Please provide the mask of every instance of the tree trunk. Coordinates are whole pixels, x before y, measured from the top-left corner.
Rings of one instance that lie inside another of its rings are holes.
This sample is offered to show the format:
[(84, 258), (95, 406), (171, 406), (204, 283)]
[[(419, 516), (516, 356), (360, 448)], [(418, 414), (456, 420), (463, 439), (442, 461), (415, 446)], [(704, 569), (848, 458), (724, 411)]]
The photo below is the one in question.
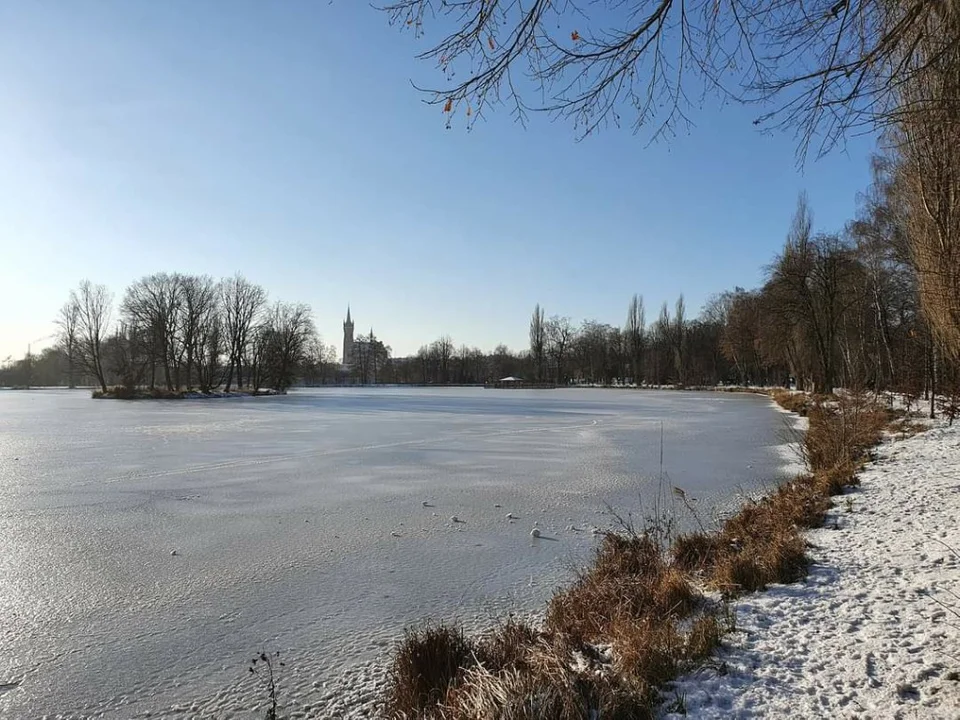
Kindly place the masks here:
[(930, 356), (929, 360), (930, 364), (930, 406), (929, 415), (930, 419), (935, 419), (935, 409), (937, 386), (937, 356), (935, 343), (931, 339), (930, 348)]

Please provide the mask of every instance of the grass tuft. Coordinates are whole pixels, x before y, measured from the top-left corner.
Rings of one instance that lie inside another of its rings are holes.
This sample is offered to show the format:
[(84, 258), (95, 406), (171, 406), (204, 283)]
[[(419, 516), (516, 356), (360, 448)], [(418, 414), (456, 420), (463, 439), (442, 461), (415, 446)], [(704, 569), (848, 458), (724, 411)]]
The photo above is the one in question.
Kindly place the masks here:
[(392, 718), (416, 718), (441, 717), (435, 712), (457, 680), (459, 674), (474, 661), (474, 649), (459, 627), (442, 623), (427, 625), (417, 629), (407, 629), (396, 650), (388, 672), (385, 705), (386, 714)]
[(721, 537), (714, 533), (697, 532), (678, 535), (673, 542), (670, 550), (673, 561), (676, 566), (688, 573), (702, 572), (709, 566), (720, 551)]
[(530, 653), (541, 644), (541, 634), (528, 625), (511, 618), (493, 633), (479, 640), (476, 654), (483, 666), (494, 672), (507, 670), (530, 669)]
[(640, 619), (621, 617), (612, 624), (610, 634), (616, 670), (639, 690), (640, 696), (648, 696), (659, 687), (677, 676), (683, 660), (685, 640), (677, 628), (676, 621), (668, 619), (659, 620), (651, 615)]
[(728, 631), (717, 614), (702, 614), (693, 621), (686, 639), (685, 658), (688, 663), (697, 663), (709, 657), (721, 643), (723, 635)]

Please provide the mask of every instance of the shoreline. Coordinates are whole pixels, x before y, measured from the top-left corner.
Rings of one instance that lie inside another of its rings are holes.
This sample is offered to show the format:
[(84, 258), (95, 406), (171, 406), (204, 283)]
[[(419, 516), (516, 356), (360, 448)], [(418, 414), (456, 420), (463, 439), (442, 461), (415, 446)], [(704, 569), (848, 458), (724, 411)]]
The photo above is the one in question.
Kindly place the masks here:
[(887, 435), (859, 475), (861, 483), (837, 497), (823, 527), (807, 531), (811, 560), (809, 575), (799, 583), (776, 586), (740, 599), (735, 607), (735, 630), (727, 636), (711, 667), (678, 679), (670, 688), (684, 700), (687, 717), (708, 718), (748, 717), (809, 718), (848, 716), (956, 718), (960, 712), (960, 663), (955, 652), (960, 640), (955, 614), (960, 606), (960, 535), (957, 523), (960, 518), (960, 429), (941, 422), (910, 438)]
[(279, 391), (270, 389), (258, 390), (230, 391), (231, 392), (215, 391), (206, 393), (195, 390), (174, 391), (160, 390), (152, 390), (119, 391), (115, 388), (111, 388), (106, 394), (99, 390), (94, 390), (91, 395), (92, 399), (101, 400), (135, 401), (150, 400), (204, 400), (261, 397), (275, 397), (287, 394)]
[(378, 708), (386, 717), (467, 718), (480, 706), (490, 716), (524, 706), (532, 695), (550, 697), (548, 714), (576, 713), (577, 706), (602, 714), (652, 716), (668, 712), (687, 713), (685, 678), (715, 666), (730, 637), (738, 631), (736, 606), (766, 595), (769, 588), (796, 588), (810, 583), (815, 561), (808, 551), (808, 536), (824, 526), (847, 489), (859, 485), (859, 474), (887, 431), (897, 426), (906, 434), (906, 421), (864, 394), (818, 398), (782, 390), (764, 392), (775, 404), (808, 419), (809, 428), (802, 440), (807, 472), (775, 487), (761, 499), (746, 499), (739, 511), (715, 529), (674, 536), (660, 517), (638, 529), (626, 522), (618, 533), (604, 535), (593, 561), (572, 585), (558, 590), (547, 606), (542, 627), (508, 621), (489, 636), (465, 636), (459, 624), (430, 623), (409, 629), (395, 646)]

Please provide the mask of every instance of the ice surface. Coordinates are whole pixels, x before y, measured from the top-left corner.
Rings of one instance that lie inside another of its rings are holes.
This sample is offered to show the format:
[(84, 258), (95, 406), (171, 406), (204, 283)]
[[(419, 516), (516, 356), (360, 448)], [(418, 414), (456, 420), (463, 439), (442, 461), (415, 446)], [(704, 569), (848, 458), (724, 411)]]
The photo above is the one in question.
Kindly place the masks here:
[(282, 651), (286, 666), (281, 688), (288, 710), (314, 717), (367, 714), (382, 677), (381, 659), (404, 626), (425, 617), (456, 618), (479, 627), (508, 612), (536, 610), (597, 542), (590, 528), (611, 526), (606, 503), (624, 515), (652, 509), (659, 468), (660, 422), (664, 429), (664, 465), (670, 481), (698, 501), (702, 514), (777, 480), (784, 470), (784, 421), (765, 398), (743, 395), (597, 390), (344, 389), (295, 392), (286, 397), (215, 400), (93, 402), (85, 392), (0, 392), (0, 717), (135, 717), (251, 717), (263, 695), (246, 671), (247, 660), (261, 649)]

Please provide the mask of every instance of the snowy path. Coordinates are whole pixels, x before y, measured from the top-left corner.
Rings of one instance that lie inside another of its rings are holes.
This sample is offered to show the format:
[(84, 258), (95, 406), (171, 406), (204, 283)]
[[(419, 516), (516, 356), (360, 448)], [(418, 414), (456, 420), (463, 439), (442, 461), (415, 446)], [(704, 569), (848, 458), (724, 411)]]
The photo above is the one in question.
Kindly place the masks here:
[(960, 558), (946, 546), (960, 550), (960, 428), (937, 427), (913, 438), (885, 443), (877, 452), (877, 460), (861, 474), (862, 487), (837, 500), (826, 527), (810, 533), (814, 563), (805, 583), (778, 587), (737, 601), (737, 632), (730, 636), (715, 665), (677, 683), (676, 690), (683, 697), (690, 718), (960, 718), (960, 615)]

